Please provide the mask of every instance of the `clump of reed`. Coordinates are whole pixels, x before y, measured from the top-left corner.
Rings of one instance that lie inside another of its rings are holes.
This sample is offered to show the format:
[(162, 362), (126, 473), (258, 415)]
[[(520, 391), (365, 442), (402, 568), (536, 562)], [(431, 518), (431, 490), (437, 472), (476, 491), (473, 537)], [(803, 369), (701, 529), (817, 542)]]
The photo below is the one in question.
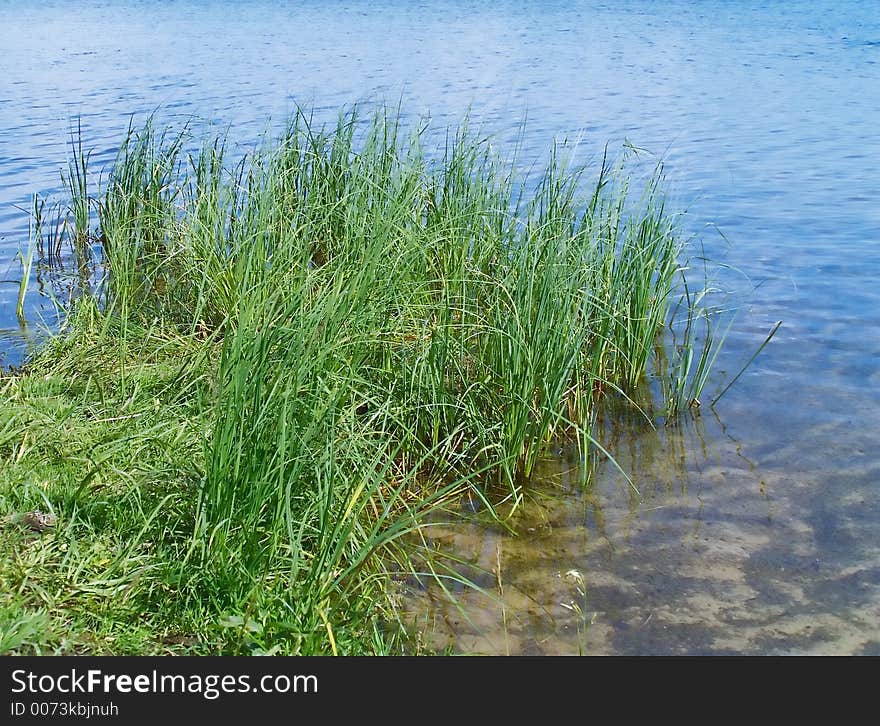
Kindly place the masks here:
[[(391, 561), (405, 568), (408, 554), (394, 543), (423, 524), (425, 515), (468, 487), (489, 502), (499, 494), (515, 501), (550, 444), (573, 436), (589, 451), (598, 402), (606, 394), (629, 398), (656, 371), (656, 352), (669, 346), (670, 302), (679, 296), (688, 322), (706, 315), (683, 282), (685, 243), (663, 201), (659, 168), (636, 200), (630, 193), (625, 164), (602, 160), (593, 181), (557, 147), (539, 178), (527, 181), (462, 124), (436, 153), (426, 151), (426, 127), (404, 131), (396, 114), (380, 110), (364, 120), (356, 108), (343, 112), (334, 127), (316, 129), (307, 113), (295, 112), (282, 135), (235, 159), (221, 137), (190, 153), (187, 131), (157, 133), (151, 124), (128, 134), (108, 175), (90, 196), (81, 145), (68, 175), (73, 223), (55, 233), (52, 250), (66, 240), (74, 258), (97, 254), (96, 274), (89, 284), (89, 314), (72, 315), (68, 335), (80, 335), (85, 316), (91, 336), (112, 342), (126, 369), (158, 356), (155, 340), (186, 341), (187, 358), (168, 382), (169, 392), (197, 403), (199, 456), (184, 489), (192, 504), (190, 525), (159, 579), (186, 602), (259, 620), (259, 632), (292, 633), (319, 632), (328, 636), (310, 650), (341, 651), (339, 631), (359, 611), (363, 627), (376, 581)], [(687, 329), (664, 376), (668, 416), (678, 415), (698, 397), (717, 343), (708, 335), (695, 372), (691, 371), (694, 338)]]

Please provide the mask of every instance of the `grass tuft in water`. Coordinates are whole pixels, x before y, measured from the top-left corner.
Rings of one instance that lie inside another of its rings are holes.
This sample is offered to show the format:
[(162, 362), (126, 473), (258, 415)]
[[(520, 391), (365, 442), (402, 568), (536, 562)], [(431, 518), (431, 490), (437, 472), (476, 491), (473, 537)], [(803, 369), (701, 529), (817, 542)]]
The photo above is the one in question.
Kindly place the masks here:
[(51, 251), (40, 263), (56, 269), (65, 257), (83, 272), (65, 328), (20, 372), (0, 378), (0, 507), (7, 513), (51, 508), (58, 521), (52, 532), (32, 534), (10, 526), (0, 531), (4, 560), (0, 606), (12, 624), (0, 633), (8, 649), (44, 652), (227, 652), (316, 653), (393, 652), (408, 642), (395, 613), (396, 582), (416, 567), (403, 541), (466, 491), (485, 503), (516, 502), (548, 447), (565, 438), (604, 451), (592, 437), (598, 403), (609, 393), (631, 400), (658, 371), (657, 352), (672, 345), (670, 299), (687, 323), (675, 351), (666, 416), (682, 413), (704, 385), (718, 345), (708, 326), (699, 345), (695, 323), (710, 320), (683, 278), (684, 243), (662, 197), (660, 168), (634, 198), (625, 163), (603, 159), (593, 182), (559, 145), (538, 177), (524, 178), (463, 125), (431, 153), (426, 124), (404, 130), (398, 113), (380, 110), (365, 119), (354, 109), (343, 112), (334, 126), (319, 129), (303, 110), (293, 114), (282, 135), (235, 159), (221, 136), (194, 152), (188, 130), (157, 132), (151, 122), (125, 137), (115, 164), (91, 196), (86, 184), (88, 155), (78, 141), (68, 175), (70, 223), (36, 235), (32, 249)]

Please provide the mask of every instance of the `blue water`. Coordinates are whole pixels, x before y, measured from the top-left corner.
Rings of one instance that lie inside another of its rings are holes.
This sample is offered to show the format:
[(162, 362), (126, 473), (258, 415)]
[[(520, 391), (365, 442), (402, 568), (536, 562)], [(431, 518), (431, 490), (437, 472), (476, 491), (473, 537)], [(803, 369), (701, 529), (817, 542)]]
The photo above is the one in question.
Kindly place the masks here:
[[(360, 99), (399, 101), (409, 115), (427, 115), (438, 130), (469, 113), (505, 147), (527, 116), (525, 158), (540, 158), (555, 136), (578, 140), (585, 159), (628, 141), (664, 159), (672, 207), (687, 210), (686, 227), (702, 239), (708, 256), (724, 264), (716, 280), (740, 311), (720, 360), (716, 387), (738, 370), (778, 319), (784, 323), (769, 345), (710, 415), (672, 432), (624, 431), (621, 457), (643, 486), (636, 502), (612, 471), (603, 471), (589, 493), (557, 482), (524, 515), (538, 534), (513, 540), (486, 528), (449, 533), (444, 541), (489, 568), (498, 559), (506, 579), (506, 609), (464, 593), (472, 622), (454, 618), (428, 593), (414, 593), (415, 610), (437, 626), (437, 637), (460, 648), (488, 652), (879, 652), (880, 636), (880, 261), (880, 4), (849, 1), (729, 2), (719, 0), (599, 2), (299, 2), (94, 2), (0, 2), (0, 364), (19, 362), (41, 316), (51, 324), (53, 306), (35, 284), (27, 300), (28, 327), (22, 329), (14, 313), (21, 267), (15, 255), (27, 242), (30, 197), (57, 190), (71, 128), (78, 118), (95, 170), (110, 162), (128, 124), (154, 112), (163, 120), (229, 130), (233, 140), (248, 145), (300, 103), (329, 121), (341, 106)], [(559, 605), (574, 585), (573, 569), (585, 580), (581, 620)]]

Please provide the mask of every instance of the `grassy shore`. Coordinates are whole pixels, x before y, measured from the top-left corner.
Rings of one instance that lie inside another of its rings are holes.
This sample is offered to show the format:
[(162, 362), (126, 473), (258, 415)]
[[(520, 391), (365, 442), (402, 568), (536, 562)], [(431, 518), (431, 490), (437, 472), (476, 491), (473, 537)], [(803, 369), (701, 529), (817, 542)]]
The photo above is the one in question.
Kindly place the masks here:
[[(449, 132), (444, 148), (423, 150), (425, 133), (400, 131), (396, 115), (380, 112), (363, 121), (350, 109), (333, 128), (315, 130), (304, 113), (294, 114), (283, 134), (233, 162), (221, 137), (191, 155), (187, 135), (144, 128), (130, 134), (99, 188), (91, 189), (87, 154), (75, 144), (67, 179), (70, 198), (54, 213), (35, 203), (34, 263), (55, 276), (73, 269), (68, 322), (23, 368), (0, 376), (0, 651), (48, 653), (395, 653), (416, 648), (397, 615), (395, 582), (417, 567), (416, 535), (430, 513), (453, 505), (465, 490), (491, 506), (516, 502), (551, 443), (576, 438), (585, 456), (600, 450), (592, 435), (598, 403), (609, 394), (624, 401), (649, 381), (659, 392), (664, 421), (694, 405), (717, 347), (699, 296), (685, 283), (687, 249), (659, 189), (659, 173), (631, 199), (623, 164), (601, 161), (593, 169), (572, 168), (556, 150), (540, 176), (526, 179), (465, 127)], [(50, 522), (34, 523), (33, 511), (49, 514)]]

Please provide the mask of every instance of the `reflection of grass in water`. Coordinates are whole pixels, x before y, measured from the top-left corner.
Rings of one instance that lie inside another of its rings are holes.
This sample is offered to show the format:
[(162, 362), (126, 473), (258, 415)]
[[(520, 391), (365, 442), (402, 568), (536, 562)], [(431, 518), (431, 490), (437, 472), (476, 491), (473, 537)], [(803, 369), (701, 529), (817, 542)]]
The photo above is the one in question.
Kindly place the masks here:
[(331, 130), (315, 130), (306, 114), (296, 114), (281, 138), (231, 165), (222, 138), (190, 157), (183, 152), (186, 133), (131, 132), (102, 188), (91, 198), (85, 183), (88, 159), (79, 143), (70, 167), (70, 222), (33, 241), (46, 272), (58, 267), (65, 244), (83, 281), (64, 332), (31, 361), (25, 373), (3, 379), (4, 402), (0, 408), (0, 454), (6, 463), (0, 488), (8, 512), (52, 504), (59, 526), (20, 547), (21, 531), (3, 530), (5, 607), (50, 615), (44, 634), (29, 647), (65, 651), (383, 652), (398, 646), (396, 632), (376, 622), (396, 618), (388, 587), (390, 570), (411, 570), (413, 552), (396, 544), (454, 495), (468, 489), (477, 499), (516, 503), (551, 441), (570, 436), (585, 451), (592, 446), (596, 403), (610, 391), (629, 398), (650, 371), (679, 273), (683, 244), (663, 204), (657, 173), (638, 202), (630, 201), (624, 167), (603, 162), (585, 195), (584, 170), (569, 165), (558, 148), (529, 196), (513, 170), (462, 126), (437, 160), (423, 154), (424, 132), (405, 137), (396, 118), (381, 112), (364, 124), (350, 111)]

